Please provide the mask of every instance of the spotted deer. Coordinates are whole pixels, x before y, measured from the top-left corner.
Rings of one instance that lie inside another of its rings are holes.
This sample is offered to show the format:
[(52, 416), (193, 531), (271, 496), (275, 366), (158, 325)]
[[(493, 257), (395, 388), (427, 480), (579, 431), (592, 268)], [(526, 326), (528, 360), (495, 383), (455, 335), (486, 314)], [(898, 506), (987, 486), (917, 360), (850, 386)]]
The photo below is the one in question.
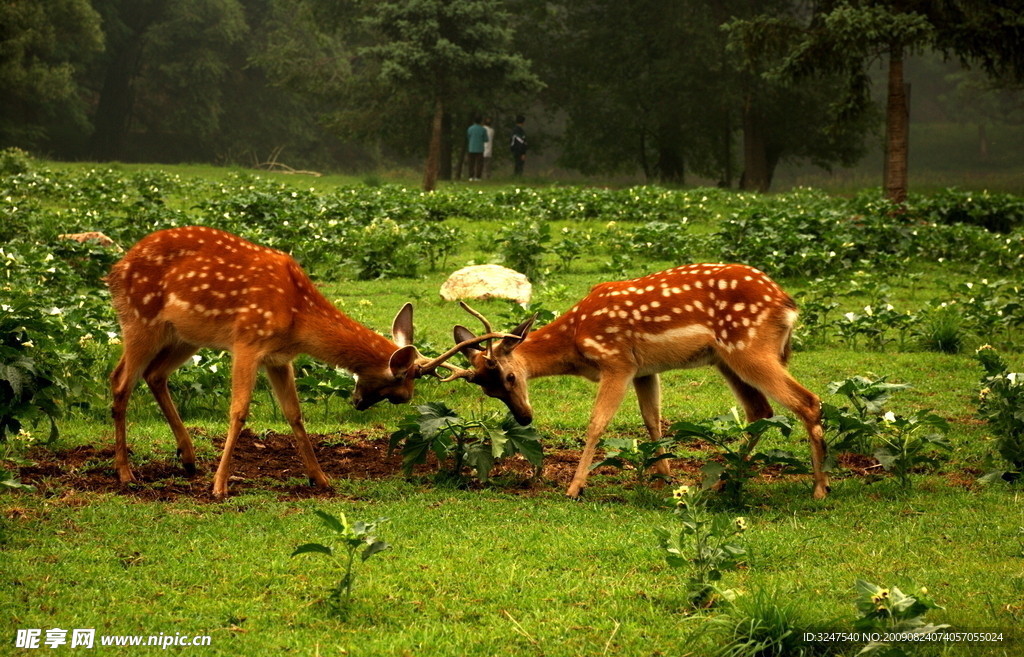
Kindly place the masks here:
[(415, 379), (447, 365), (444, 361), (466, 345), (459, 345), (437, 359), (425, 359), (413, 345), (413, 308), (407, 303), (394, 318), (392, 341), (344, 315), (321, 294), (293, 258), (284, 252), (260, 246), (224, 231), (194, 226), (157, 231), (143, 238), (126, 253), (106, 278), (122, 331), (123, 353), (111, 376), (115, 438), (115, 467), (122, 483), (133, 481), (126, 443), (126, 411), (131, 393), (140, 377), (146, 381), (176, 438), (178, 453), (188, 475), (196, 473), (193, 445), (168, 391), (168, 376), (203, 347), (230, 350), (232, 358), (229, 428), (212, 489), (218, 499), (227, 495), (233, 448), (247, 418), (257, 371), (263, 366), (290, 428), (310, 482), (326, 488), (330, 485), (317, 460), (302, 421), (292, 362), (301, 352), (352, 372), (357, 379), (352, 401), (361, 411), (384, 399), (396, 404), (408, 402), (413, 394)]
[[(486, 394), (504, 401), (520, 425), (531, 423), (533, 415), (528, 393), (527, 380), (543, 376), (580, 375), (599, 384), (587, 431), (585, 448), (566, 495), (576, 498), (583, 489), (599, 440), (623, 400), (631, 383), (636, 391), (644, 423), (652, 440), (661, 440), (659, 374), (663, 371), (712, 365), (720, 371), (742, 405), (750, 422), (774, 415), (767, 397), (790, 409), (804, 424), (809, 436), (814, 477), (813, 497), (821, 499), (829, 492), (828, 480), (822, 468), (825, 455), (819, 398), (801, 385), (785, 368), (791, 352), (790, 341), (797, 313), (793, 300), (765, 274), (749, 266), (734, 264), (693, 264), (627, 281), (600, 283), (586, 297), (553, 322), (531, 333), (533, 318), (526, 320), (505, 337), (484, 347), (468, 344), (461, 349), (471, 362), (471, 369), (459, 369), (446, 380), (463, 378), (480, 386)], [(455, 326), (454, 335), (460, 343), (474, 336), (465, 326)], [(465, 309), (482, 321), (490, 334), (490, 325), (483, 317), (464, 304)], [(660, 474), (670, 474), (664, 458), (657, 464)]]

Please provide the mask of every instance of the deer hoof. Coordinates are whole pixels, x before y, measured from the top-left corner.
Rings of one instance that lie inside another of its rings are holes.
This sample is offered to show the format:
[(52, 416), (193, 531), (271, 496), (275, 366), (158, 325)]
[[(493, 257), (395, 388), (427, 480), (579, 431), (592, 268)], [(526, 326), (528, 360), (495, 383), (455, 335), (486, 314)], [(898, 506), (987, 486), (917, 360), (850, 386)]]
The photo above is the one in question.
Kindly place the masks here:
[(191, 478), (196, 476), (197, 472), (195, 463), (183, 463), (182, 465), (184, 470), (187, 477)]

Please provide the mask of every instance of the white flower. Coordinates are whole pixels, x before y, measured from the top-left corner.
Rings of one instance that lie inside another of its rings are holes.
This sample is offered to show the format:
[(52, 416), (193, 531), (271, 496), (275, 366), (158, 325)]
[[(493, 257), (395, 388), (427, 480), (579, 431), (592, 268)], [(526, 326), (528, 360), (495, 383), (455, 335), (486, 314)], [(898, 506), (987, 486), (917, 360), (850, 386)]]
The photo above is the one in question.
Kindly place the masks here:
[(887, 422), (891, 423), (896, 421), (896, 417), (894, 413), (891, 411), (884, 413), (883, 419)]

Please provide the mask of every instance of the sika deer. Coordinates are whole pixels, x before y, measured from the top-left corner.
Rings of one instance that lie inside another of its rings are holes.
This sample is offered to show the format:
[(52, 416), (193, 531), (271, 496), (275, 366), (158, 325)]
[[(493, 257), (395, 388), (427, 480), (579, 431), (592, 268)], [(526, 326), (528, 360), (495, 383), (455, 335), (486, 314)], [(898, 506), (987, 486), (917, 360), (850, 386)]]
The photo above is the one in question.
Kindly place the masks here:
[[(559, 319), (531, 333), (532, 317), (485, 351), (473, 345), (461, 348), (472, 364), (471, 370), (459, 370), (447, 379), (463, 378), (482, 387), (487, 395), (503, 400), (521, 425), (533, 420), (526, 381), (535, 377), (575, 374), (598, 382), (598, 390), (588, 426), (586, 446), (566, 495), (577, 497), (584, 486), (599, 439), (624, 398), (630, 382), (636, 390), (642, 416), (651, 440), (661, 440), (659, 373), (668, 370), (713, 365), (720, 371), (744, 408), (750, 422), (773, 415), (767, 396), (789, 409), (801, 419), (809, 435), (814, 476), (814, 498), (824, 498), (830, 489), (822, 467), (825, 455), (819, 398), (796, 381), (785, 367), (790, 355), (790, 340), (797, 313), (793, 300), (775, 283), (757, 269), (738, 264), (694, 264), (628, 281), (601, 283)], [(465, 327), (455, 326), (455, 342), (463, 342), (474, 335)], [(661, 459), (658, 472), (668, 475), (667, 461)], [(463, 304), (473, 314), (489, 326), (486, 320)]]
[(122, 330), (123, 353), (111, 376), (115, 433), (115, 465), (121, 482), (133, 481), (126, 444), (126, 410), (131, 393), (140, 376), (145, 379), (174, 434), (182, 464), (188, 474), (195, 474), (195, 457), (192, 442), (170, 396), (167, 376), (204, 346), (233, 352), (229, 428), (212, 493), (220, 499), (226, 495), (232, 452), (247, 417), (257, 370), (263, 366), (292, 432), (310, 482), (327, 488), (331, 484), (319, 466), (302, 421), (292, 362), (299, 353), (307, 353), (330, 364), (353, 372), (357, 379), (352, 403), (361, 411), (384, 399), (396, 404), (409, 402), (416, 378), (432, 372), (457, 350), (432, 360), (422, 357), (411, 343), (413, 338), (412, 305), (407, 303), (396, 316), (392, 329), (393, 342), (360, 324), (335, 308), (316, 288), (291, 256), (216, 229), (194, 226), (157, 231), (143, 238), (113, 267), (107, 281)]

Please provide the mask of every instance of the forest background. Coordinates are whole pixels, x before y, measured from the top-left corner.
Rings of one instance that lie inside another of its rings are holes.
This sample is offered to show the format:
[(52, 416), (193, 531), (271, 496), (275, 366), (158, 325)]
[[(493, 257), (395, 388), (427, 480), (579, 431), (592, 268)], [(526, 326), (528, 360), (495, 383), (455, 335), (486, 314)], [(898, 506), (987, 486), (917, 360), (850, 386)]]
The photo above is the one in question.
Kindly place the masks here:
[(17, 146), (45, 157), (68, 160), (208, 163), (353, 173), (424, 171), (424, 186), (461, 177), (465, 129), (474, 114), (489, 115), (497, 128), (496, 171), (512, 173), (507, 143), (515, 114), (526, 114), (531, 147), (528, 175), (551, 180), (576, 180), (592, 175), (610, 182), (714, 185), (764, 191), (817, 180), (808, 173), (824, 171), (853, 188), (879, 184), (892, 167), (894, 120), (905, 114), (914, 133), (909, 161), (956, 172), (1004, 172), (1006, 181), (1019, 180), (1024, 166), (1024, 98), (1020, 81), (1024, 65), (1024, 11), (1011, 2), (932, 1), (645, 1), (437, 0), (367, 1), (315, 0), (3, 0), (0, 4), (0, 147)]

